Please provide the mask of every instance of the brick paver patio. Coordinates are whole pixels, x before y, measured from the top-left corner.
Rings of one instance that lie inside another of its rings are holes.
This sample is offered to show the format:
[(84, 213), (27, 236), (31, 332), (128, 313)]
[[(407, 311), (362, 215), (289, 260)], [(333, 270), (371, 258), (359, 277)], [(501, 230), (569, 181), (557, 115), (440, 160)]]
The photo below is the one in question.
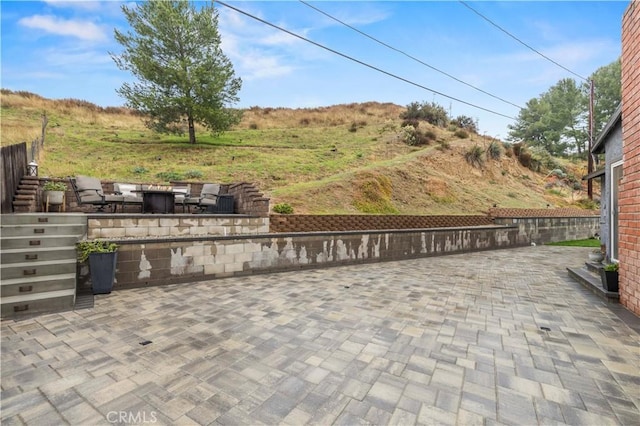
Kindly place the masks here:
[(185, 425), (360, 424), (518, 424), (631, 425), (640, 423), (640, 324), (637, 316), (623, 321), (618, 317), (619, 305), (608, 305), (568, 278), (565, 267), (582, 265), (590, 249), (545, 246), (239, 278), (123, 291), (97, 297), (94, 308), (17, 320), (2, 320), (1, 424), (67, 424), (82, 425), (124, 423)]

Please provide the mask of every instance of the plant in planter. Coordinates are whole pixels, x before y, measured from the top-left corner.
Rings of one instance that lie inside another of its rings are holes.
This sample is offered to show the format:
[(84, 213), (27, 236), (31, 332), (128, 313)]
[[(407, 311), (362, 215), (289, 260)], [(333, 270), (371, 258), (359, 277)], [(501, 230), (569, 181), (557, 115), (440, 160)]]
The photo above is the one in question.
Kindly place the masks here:
[(79, 261), (85, 263), (88, 259), (91, 278), (92, 288), (93, 294), (107, 294), (112, 291), (115, 278), (118, 245), (112, 242), (101, 240), (87, 240), (76, 243), (76, 245)]
[(589, 260), (593, 262), (602, 262), (604, 259), (604, 255), (601, 249), (593, 249), (589, 254)]
[(44, 183), (43, 188), (45, 198), (49, 204), (54, 205), (59, 205), (63, 204), (64, 200), (64, 194), (67, 189), (66, 184), (62, 182), (48, 181)]
[(614, 292), (619, 292), (619, 287), (618, 283), (619, 275), (618, 277), (619, 263), (611, 263), (605, 265), (601, 271), (601, 276), (603, 288), (607, 291)]

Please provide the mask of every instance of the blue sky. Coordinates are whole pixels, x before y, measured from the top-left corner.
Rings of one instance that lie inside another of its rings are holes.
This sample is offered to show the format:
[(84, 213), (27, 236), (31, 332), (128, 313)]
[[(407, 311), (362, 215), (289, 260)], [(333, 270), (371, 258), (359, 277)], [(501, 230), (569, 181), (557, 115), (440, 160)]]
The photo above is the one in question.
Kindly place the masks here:
[[(455, 77), (521, 107), (564, 77), (578, 78), (518, 43), (457, 1), (389, 1), (367, 2), (319, 1), (310, 4), (367, 34)], [(465, 115), (478, 119), (481, 133), (504, 138), (513, 120), (481, 110), (398, 80), (324, 50), (218, 4), (222, 48), (234, 65), (236, 73), (243, 81), (238, 107), (312, 107), (366, 101), (392, 102), (403, 106), (413, 102), (434, 101), (451, 110), (452, 116)], [(133, 79), (130, 75), (117, 69), (108, 52), (121, 52), (113, 37), (113, 29), (127, 30), (119, 1), (3, 1), (1, 5), (1, 86), (5, 89), (30, 91), (51, 99), (70, 98), (82, 99), (103, 106), (118, 106), (125, 103), (114, 91), (124, 82)], [(587, 77), (599, 67), (609, 64), (620, 56), (621, 19), (629, 1), (545, 2), (502, 1), (498, 2), (470, 1), (470, 6), (521, 40), (580, 76)], [(518, 108), (475, 90), (369, 39), (298, 1), (227, 1), (230, 5), (368, 64), (449, 96), (513, 117), (517, 116)]]

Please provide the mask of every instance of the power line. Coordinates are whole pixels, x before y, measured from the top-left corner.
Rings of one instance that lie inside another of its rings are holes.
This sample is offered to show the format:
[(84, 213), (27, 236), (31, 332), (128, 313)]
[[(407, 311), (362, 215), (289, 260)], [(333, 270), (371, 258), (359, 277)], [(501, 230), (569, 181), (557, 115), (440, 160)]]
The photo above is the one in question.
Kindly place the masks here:
[(379, 72), (404, 82), (442, 96), (466, 105), (497, 115), (514, 120), (517, 120), (517, 118), (495, 111), (471, 103), (443, 93), (414, 82), (402, 77), (384, 70), (340, 52), (330, 48), (292, 32), (251, 14), (241, 10), (224, 2), (216, 0), (216, 3), (224, 6), (244, 15), (288, 34), (302, 40), (342, 57)]
[(576, 73), (543, 54), (518, 38), (510, 33), (470, 6), (463, 0), (459, 0), (459, 2), (492, 25), (512, 38), (518, 42), (549, 61), (572, 74), (585, 81), (588, 81), (588, 79)]
[(419, 63), (444, 75), (456, 81), (474, 89), (503, 102), (511, 105), (519, 109), (523, 109), (523, 107), (488, 92), (462, 80), (423, 61), (407, 53), (371, 36), (356, 28), (327, 13), (316, 7), (302, 0), (299, 0), (300, 2), (324, 15), (333, 20), (382, 45), (407, 57)]

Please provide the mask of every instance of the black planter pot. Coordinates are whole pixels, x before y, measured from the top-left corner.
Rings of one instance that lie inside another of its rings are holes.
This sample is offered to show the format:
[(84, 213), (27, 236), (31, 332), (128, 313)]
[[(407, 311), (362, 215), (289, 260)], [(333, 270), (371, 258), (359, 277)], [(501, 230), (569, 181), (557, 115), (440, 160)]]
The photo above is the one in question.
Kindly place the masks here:
[(115, 277), (117, 256), (117, 252), (110, 252), (106, 253), (91, 253), (89, 256), (89, 263), (93, 294), (107, 294), (112, 292)]
[(614, 292), (619, 292), (618, 278), (619, 279), (618, 271), (609, 271), (601, 270), (601, 276), (603, 288), (607, 291)]

